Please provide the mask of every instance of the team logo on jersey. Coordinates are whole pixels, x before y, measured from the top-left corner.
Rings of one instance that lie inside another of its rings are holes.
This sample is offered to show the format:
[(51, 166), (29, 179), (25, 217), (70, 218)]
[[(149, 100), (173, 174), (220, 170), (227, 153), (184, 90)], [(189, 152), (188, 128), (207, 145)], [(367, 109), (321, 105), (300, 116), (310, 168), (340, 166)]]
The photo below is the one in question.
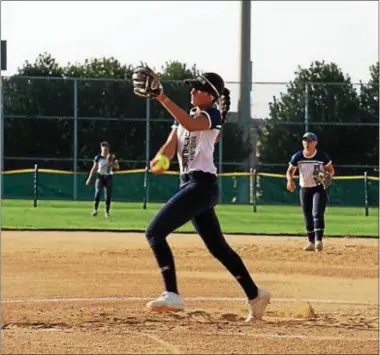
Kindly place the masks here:
[(184, 139), (184, 143), (182, 153), (182, 162), (183, 172), (186, 172), (188, 169), (189, 162), (193, 161), (195, 157), (195, 154), (197, 142), (197, 137), (192, 135), (191, 136), (191, 132), (186, 132), (185, 135)]
[(314, 169), (313, 173), (316, 174), (321, 170), (320, 164), (316, 164), (312, 167), (314, 167)]

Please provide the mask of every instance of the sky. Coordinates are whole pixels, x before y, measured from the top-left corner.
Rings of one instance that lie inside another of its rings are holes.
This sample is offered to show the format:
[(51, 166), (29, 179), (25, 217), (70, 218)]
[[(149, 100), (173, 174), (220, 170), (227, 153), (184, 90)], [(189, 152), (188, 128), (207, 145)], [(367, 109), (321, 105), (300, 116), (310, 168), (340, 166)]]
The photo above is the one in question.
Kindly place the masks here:
[[(177, 60), (191, 65), (195, 63), (200, 70), (217, 72), (228, 82), (238, 82), (240, 75), (240, 26), (241, 6), (240, 1), (51, 1), (1, 1), (1, 38), (8, 40), (8, 69), (2, 75), (13, 75), (26, 59), (33, 62), (40, 52), (50, 52), (63, 66), (69, 62), (82, 62), (87, 58), (112, 56), (126, 64), (138, 65), (141, 59), (157, 69), (167, 61)], [(315, 60), (337, 63), (351, 78), (353, 82), (369, 81), (369, 67), (378, 61), (378, 1), (251, 1), (251, 55), (253, 63), (253, 82), (288, 82), (293, 79), (298, 66), (307, 67)], [(265, 114), (272, 96), (285, 89), (286, 85), (255, 85), (251, 94), (253, 117)], [(237, 83), (227, 84), (231, 90), (232, 110), (236, 109), (239, 88)]]

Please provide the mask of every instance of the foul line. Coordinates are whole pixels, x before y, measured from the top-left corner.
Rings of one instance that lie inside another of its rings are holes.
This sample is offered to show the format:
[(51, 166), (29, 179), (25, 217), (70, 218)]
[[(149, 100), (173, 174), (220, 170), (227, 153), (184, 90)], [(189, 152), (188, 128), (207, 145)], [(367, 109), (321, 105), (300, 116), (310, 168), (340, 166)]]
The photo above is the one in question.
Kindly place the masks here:
[[(348, 337), (344, 337), (322, 336), (311, 336), (305, 335), (277, 334), (261, 333), (257, 334), (249, 333), (241, 333), (219, 332), (212, 333), (208, 332), (202, 332), (202, 335), (208, 335), (213, 336), (217, 335), (228, 336), (235, 336), (250, 337), (270, 339), (276, 338), (277, 339), (299, 339), (304, 340), (327, 341), (344, 341), (361, 342), (365, 341), (378, 342), (378, 338), (370, 338)], [(193, 332), (186, 332), (186, 334), (194, 334), (199, 335), (199, 333)]]
[(167, 348), (170, 353), (175, 354), (181, 354), (181, 353), (177, 347), (170, 343), (166, 341), (155, 335), (147, 333), (136, 333), (146, 337)]
[[(150, 300), (154, 297), (102, 297), (100, 298), (55, 298), (33, 299), (5, 299), (1, 300), (1, 303), (42, 303), (65, 302), (90, 302), (117, 301), (124, 302), (139, 301), (143, 301)], [(353, 301), (343, 300), (325, 299), (283, 298), (273, 298), (272, 301), (275, 302), (303, 302), (320, 303), (339, 304), (362, 305), (368, 305), (366, 306), (377, 305), (366, 302)], [(189, 297), (184, 299), (187, 301), (240, 301), (246, 301), (246, 298), (220, 297)]]

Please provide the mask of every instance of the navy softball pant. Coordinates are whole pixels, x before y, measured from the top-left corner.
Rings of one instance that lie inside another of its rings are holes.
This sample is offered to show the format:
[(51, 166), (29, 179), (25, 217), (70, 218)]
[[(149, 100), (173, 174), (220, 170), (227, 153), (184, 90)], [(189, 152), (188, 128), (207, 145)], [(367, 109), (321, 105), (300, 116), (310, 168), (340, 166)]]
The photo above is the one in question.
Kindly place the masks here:
[(95, 188), (94, 205), (95, 210), (98, 210), (99, 205), (100, 201), (101, 190), (104, 189), (106, 212), (109, 212), (111, 204), (112, 186), (112, 182), (113, 178), (112, 175), (98, 175), (96, 178), (95, 184)]
[(181, 186), (179, 192), (170, 199), (159, 212), (152, 221), (146, 231), (146, 236), (155, 256), (163, 277), (165, 283), (166, 291), (178, 293), (173, 255), (166, 239), (168, 235), (187, 222), (191, 220), (196, 230), (204, 242), (210, 253), (222, 263), (238, 281), (243, 288), (248, 298), (253, 299), (257, 297), (258, 290), (249, 273), (238, 254), (231, 248), (223, 236), (219, 222), (215, 212), (214, 207), (218, 201), (218, 187), (215, 175), (202, 172), (193, 172), (181, 176)]
[(317, 186), (313, 187), (302, 187), (300, 190), (300, 199), (305, 221), (306, 231), (307, 229), (308, 238), (310, 242), (318, 241), (322, 240), (324, 232), (325, 226), (324, 216), (325, 210), (327, 206), (328, 200), (328, 192), (324, 190), (322, 186)]

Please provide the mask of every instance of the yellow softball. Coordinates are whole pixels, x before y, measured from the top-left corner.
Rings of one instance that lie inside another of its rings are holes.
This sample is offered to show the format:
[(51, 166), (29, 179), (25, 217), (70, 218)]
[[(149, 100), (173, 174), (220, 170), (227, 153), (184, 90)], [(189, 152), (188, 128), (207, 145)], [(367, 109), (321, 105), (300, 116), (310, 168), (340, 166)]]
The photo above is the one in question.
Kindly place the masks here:
[(152, 167), (152, 171), (157, 171), (164, 170), (164, 171), (168, 170), (170, 165), (170, 161), (166, 155), (164, 154), (160, 154), (155, 157), (158, 159), (158, 160), (154, 167), (153, 169)]

